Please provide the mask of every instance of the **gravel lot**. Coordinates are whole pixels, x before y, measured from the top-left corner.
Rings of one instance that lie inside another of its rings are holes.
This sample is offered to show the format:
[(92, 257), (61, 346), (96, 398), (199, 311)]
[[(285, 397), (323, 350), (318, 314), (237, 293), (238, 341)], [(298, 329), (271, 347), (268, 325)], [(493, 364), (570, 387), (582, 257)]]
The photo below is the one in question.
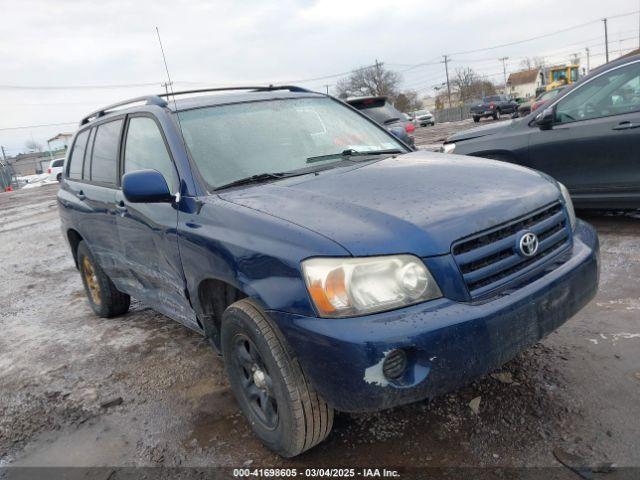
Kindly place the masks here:
[[(640, 466), (640, 255), (640, 213), (608, 213), (581, 215), (597, 227), (602, 245), (601, 290), (594, 301), (555, 333), (496, 372), (448, 396), (374, 414), (338, 414), (334, 430), (326, 443), (293, 460), (284, 460), (269, 452), (255, 439), (237, 407), (224, 376), (222, 363), (198, 335), (135, 301), (129, 314), (108, 321), (94, 317), (84, 297), (81, 281), (60, 233), (55, 196), (57, 185), (0, 194), (0, 329), (0, 465), (159, 466), (406, 466), (559, 466), (552, 452), (559, 447), (593, 462), (613, 461), (622, 466)], [(418, 129), (416, 136), (419, 146), (435, 145), (454, 130), (471, 127), (471, 120)]]

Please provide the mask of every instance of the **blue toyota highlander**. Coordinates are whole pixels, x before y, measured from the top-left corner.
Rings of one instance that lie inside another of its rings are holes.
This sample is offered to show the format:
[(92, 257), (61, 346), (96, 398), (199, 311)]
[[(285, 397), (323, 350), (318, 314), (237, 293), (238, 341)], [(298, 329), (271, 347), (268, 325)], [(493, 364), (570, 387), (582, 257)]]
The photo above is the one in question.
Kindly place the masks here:
[(598, 239), (592, 227), (576, 218), (566, 188), (544, 174), (512, 164), (455, 155), (416, 152), (356, 110), (334, 98), (295, 87), (246, 87), (143, 97), (107, 107), (84, 118), (73, 141), (58, 196), (63, 233), (69, 244), (93, 311), (103, 318), (126, 313), (131, 296), (206, 336), (223, 357), (232, 390), (258, 438), (282, 456), (295, 456), (324, 440), (331, 430), (334, 411), (374, 411), (446, 393), (495, 369), (564, 323), (596, 295), (599, 273)]

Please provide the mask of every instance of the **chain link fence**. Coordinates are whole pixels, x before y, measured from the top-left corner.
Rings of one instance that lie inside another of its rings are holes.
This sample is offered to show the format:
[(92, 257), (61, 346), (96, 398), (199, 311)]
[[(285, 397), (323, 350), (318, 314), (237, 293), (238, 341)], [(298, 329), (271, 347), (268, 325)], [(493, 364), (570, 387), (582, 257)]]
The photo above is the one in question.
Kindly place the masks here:
[(5, 191), (8, 187), (13, 187), (15, 183), (14, 178), (13, 170), (11, 166), (5, 163), (0, 160), (0, 191)]
[(435, 118), (436, 123), (452, 122), (459, 121), (463, 120), (470, 117), (470, 105), (465, 105), (457, 107), (446, 108), (439, 110), (433, 110), (432, 112)]

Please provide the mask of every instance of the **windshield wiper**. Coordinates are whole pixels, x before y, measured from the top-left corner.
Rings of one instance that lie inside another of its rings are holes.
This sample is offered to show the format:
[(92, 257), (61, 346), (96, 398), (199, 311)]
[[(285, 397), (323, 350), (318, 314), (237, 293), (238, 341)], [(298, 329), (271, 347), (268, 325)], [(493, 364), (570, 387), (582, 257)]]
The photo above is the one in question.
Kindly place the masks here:
[(311, 157), (307, 158), (307, 163), (314, 163), (320, 161), (336, 158), (341, 158), (357, 156), (389, 155), (394, 154), (401, 154), (406, 152), (399, 149), (386, 149), (366, 151), (359, 151), (352, 149), (346, 149), (341, 152), (324, 155), (316, 156)]
[(229, 183), (216, 187), (215, 191), (231, 187), (255, 183), (261, 183), (270, 180), (280, 179), (299, 175), (303, 173), (283, 172), (275, 172), (271, 173), (265, 173), (257, 174), (244, 178), (239, 179)]

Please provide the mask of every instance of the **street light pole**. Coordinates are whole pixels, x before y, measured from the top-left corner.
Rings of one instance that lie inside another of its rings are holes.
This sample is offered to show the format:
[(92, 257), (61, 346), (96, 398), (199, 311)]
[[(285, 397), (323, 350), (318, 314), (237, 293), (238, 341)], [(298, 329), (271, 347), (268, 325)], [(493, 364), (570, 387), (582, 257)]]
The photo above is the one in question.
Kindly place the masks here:
[(506, 66), (506, 59), (507, 61), (509, 57), (503, 57), (498, 59), (500, 60), (498, 61), (502, 61), (503, 65), (504, 85), (504, 92), (503, 92), (506, 96), (507, 92), (507, 85)]
[(590, 51), (589, 47), (585, 47), (587, 64), (587, 75), (590, 71)]
[(448, 103), (450, 109), (451, 107), (451, 93), (449, 77), (448, 70), (448, 63), (449, 59), (447, 55), (443, 55), (444, 60), (442, 61), (445, 65), (446, 78), (448, 97)]

